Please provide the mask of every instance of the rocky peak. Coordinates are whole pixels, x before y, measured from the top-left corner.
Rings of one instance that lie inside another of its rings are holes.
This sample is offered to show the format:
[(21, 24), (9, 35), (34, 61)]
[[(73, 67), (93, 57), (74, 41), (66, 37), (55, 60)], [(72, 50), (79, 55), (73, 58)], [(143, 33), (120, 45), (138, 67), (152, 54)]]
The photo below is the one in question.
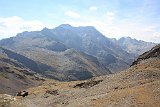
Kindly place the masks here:
[(61, 24), (61, 25), (56, 28), (60, 28), (67, 29), (72, 29), (73, 27), (69, 24)]

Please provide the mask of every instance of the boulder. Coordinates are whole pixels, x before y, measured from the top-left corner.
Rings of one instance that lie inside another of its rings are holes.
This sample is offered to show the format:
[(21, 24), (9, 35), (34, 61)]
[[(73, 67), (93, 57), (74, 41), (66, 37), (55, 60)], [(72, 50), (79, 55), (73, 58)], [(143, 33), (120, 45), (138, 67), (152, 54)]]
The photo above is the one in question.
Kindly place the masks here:
[(28, 96), (28, 92), (26, 91), (22, 91), (18, 92), (16, 96), (24, 96), (22, 97)]

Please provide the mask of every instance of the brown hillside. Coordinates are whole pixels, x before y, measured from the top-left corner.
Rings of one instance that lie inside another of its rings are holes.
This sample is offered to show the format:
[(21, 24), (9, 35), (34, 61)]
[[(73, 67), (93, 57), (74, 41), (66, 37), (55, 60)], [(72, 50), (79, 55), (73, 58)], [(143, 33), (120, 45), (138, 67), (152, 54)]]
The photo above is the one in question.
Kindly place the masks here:
[(34, 72), (25, 66), (15, 60), (14, 60), (10, 58), (8, 58), (6, 54), (4, 54), (2, 50), (0, 50), (2, 53), (0, 55), (0, 82), (1, 80), (0, 85), (0, 93), (6, 94), (10, 94), (14, 95), (19, 91), (23, 89), (26, 89), (30, 87), (37, 86), (42, 82), (45, 80), (39, 75)]

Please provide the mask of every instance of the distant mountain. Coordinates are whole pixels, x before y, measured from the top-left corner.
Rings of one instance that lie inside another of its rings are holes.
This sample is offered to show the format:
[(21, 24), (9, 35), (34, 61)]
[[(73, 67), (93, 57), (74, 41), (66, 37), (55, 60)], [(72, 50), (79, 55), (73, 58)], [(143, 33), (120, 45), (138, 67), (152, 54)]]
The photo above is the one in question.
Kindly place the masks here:
[[(92, 72), (89, 77), (95, 76), (99, 75), (110, 74), (110, 70), (113, 73), (117, 71), (119, 71), (128, 68), (129, 66), (132, 62), (134, 58), (133, 56), (122, 49), (121, 48), (121, 47), (110, 41), (111, 40), (103, 35), (93, 27), (92, 26), (80, 27), (73, 27), (67, 24), (63, 24), (53, 29), (44, 28), (43, 30), (39, 31), (27, 32), (27, 31), (19, 34), (15, 37), (10, 38), (1, 40), (0, 42), (0, 46), (2, 46), (13, 50), (37, 62), (40, 62), (46, 65), (47, 65), (51, 66), (52, 70), (44, 70), (50, 75), (55, 76), (56, 74), (59, 78), (55, 77), (53, 78), (60, 79), (60, 78), (63, 80), (65, 77), (65, 80), (70, 78), (70, 76), (65, 76), (61, 74), (67, 73), (66, 71), (70, 72), (72, 71), (77, 72), (77, 68), (79, 72), (80, 71), (84, 71), (80, 69), (79, 68), (83, 68), (85, 72), (86, 71)], [(72, 48), (74, 49), (77, 55), (75, 56), (80, 56), (86, 58), (83, 53), (88, 56), (91, 56), (95, 58), (99, 64), (98, 66), (97, 63), (93, 62), (91, 64), (90, 60), (88, 63), (84, 62), (83, 63), (88, 66), (81, 65), (81, 63), (77, 62), (74, 61), (73, 58), (66, 56), (65, 53)], [(93, 70), (93, 65), (95, 68), (95, 64), (97, 68)], [(75, 68), (75, 63), (79, 66)], [(87, 79), (85, 76), (84, 78), (80, 78), (83, 79)], [(74, 80), (78, 78), (72, 78)], [(62, 77), (59, 77), (60, 74)], [(62, 72), (63, 69), (63, 73)]]
[(140, 40), (133, 39), (129, 37), (123, 37), (117, 40), (115, 39), (111, 39), (111, 41), (115, 43), (120, 46), (122, 46), (120, 47), (129, 53), (137, 55), (136, 56), (140, 55), (145, 52), (149, 50), (157, 44), (151, 42), (147, 42)]
[[(23, 89), (29, 88), (30, 87), (37, 86), (43, 82), (44, 80), (41, 76), (34, 72), (30, 69), (21, 63), (9, 57), (12, 55), (10, 54), (14, 54), (19, 55), (11, 51), (0, 47), (0, 82), (0, 94), (5, 93), (14, 94), (19, 91)], [(5, 52), (8, 51), (10, 52)], [(23, 57), (18, 57), (21, 58)], [(28, 63), (30, 63), (29, 61)]]
[[(106, 67), (102, 64), (101, 64), (97, 58), (91, 55), (87, 54), (83, 52), (79, 52), (72, 48), (67, 45), (66, 45), (55, 38), (56, 36), (53, 35), (49, 29), (45, 28), (42, 31), (38, 32), (24, 32), (20, 34), (19, 34), (15, 37), (7, 39), (0, 41), (1, 46), (12, 49), (13, 50), (22, 55), (26, 56), (26, 58), (30, 59), (36, 63), (32, 64), (35, 68), (34, 72), (40, 73), (50, 78), (63, 81), (76, 80), (81, 80), (88, 79), (94, 76), (98, 76), (107, 74), (111, 74), (111, 71)], [(75, 38), (70, 40), (77, 42)], [(25, 60), (22, 58), (18, 58), (20, 59)]]
[(98, 31), (93, 27), (91, 26), (81, 27), (73, 27), (67, 24), (64, 24), (50, 30), (48, 28), (48, 33), (46, 28), (45, 30), (45, 35), (49, 35), (49, 33), (52, 33), (52, 37), (55, 40), (65, 44), (67, 46), (71, 48), (73, 48), (79, 51), (82, 51), (86, 53), (97, 57), (102, 64), (109, 68), (112, 72), (122, 70), (128, 67), (128, 65), (130, 65), (134, 58), (131, 54), (129, 54), (125, 51), (118, 45), (117, 45), (111, 41), (110, 40), (110, 39), (106, 37)]

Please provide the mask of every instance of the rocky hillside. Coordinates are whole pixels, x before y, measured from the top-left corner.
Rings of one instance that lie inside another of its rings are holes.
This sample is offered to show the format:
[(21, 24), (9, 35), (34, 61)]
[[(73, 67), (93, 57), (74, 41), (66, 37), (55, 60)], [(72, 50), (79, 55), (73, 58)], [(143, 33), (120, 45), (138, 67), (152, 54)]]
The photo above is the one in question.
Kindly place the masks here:
[(111, 41), (115, 43), (121, 47), (123, 49), (129, 53), (134, 54), (135, 54), (135, 56), (141, 55), (143, 53), (149, 50), (157, 44), (151, 42), (147, 42), (140, 40), (133, 39), (129, 37), (123, 37), (117, 40), (115, 39), (111, 39)]
[[(41, 76), (37, 74), (27, 67), (21, 63), (9, 57), (8, 54), (5, 54), (5, 50), (6, 52), (7, 50), (8, 49), (0, 48), (0, 82), (1, 80), (0, 85), (0, 91), (1, 95), (3, 93), (13, 94), (14, 95), (19, 91), (23, 89), (25, 89), (31, 87), (38, 86), (41, 82), (45, 81), (44, 80)], [(17, 53), (11, 52), (15, 54)]]
[[(23, 55), (36, 61), (43, 62), (44, 64), (48, 64), (53, 65), (52, 67), (56, 69), (62, 69), (57, 66), (62, 66), (62, 64), (57, 62), (56, 58), (49, 62), (45, 62), (44, 60), (48, 61), (52, 59), (48, 57), (51, 57), (56, 56), (60, 62), (64, 62), (59, 53), (65, 53), (66, 50), (72, 48), (76, 50), (77, 53), (82, 52), (91, 56), (96, 57), (101, 66), (98, 67), (105, 68), (102, 66), (104, 66), (111, 71), (114, 72), (128, 68), (129, 66), (132, 62), (134, 58), (133, 56), (122, 49), (121, 48), (121, 47), (110, 41), (111, 40), (103, 35), (93, 27), (89, 26), (83, 27), (73, 27), (67, 24), (63, 24), (53, 29), (44, 28), (44, 29), (40, 31), (26, 32), (21, 33), (14, 37), (6, 39), (0, 41), (0, 45), (4, 47), (9, 48)], [(108, 74), (108, 70), (107, 69), (106, 74)], [(61, 71), (57, 70), (55, 70), (59, 72)], [(42, 55), (37, 55), (37, 54), (41, 54)], [(62, 57), (65, 59), (67, 58)], [(59, 63), (56, 65), (54, 64)], [(59, 56), (56, 55), (59, 54)]]
[(43, 74), (43, 71), (46, 70), (50, 69), (52, 68), (48, 66), (39, 62), (36, 62), (31, 59), (28, 58), (22, 55), (12, 51), (11, 50), (0, 47), (0, 49), (2, 53), (2, 54), (6, 54), (8, 58), (9, 58), (13, 59), (27, 67), (33, 71), (37, 73)]
[(88, 55), (84, 53), (80, 53), (76, 51), (73, 49), (66, 49), (66, 50), (61, 52), (57, 52), (47, 49), (42, 48), (38, 48), (34, 47), (34, 50), (30, 49), (24, 50), (20, 54), (13, 52), (10, 50), (2, 48), (1, 49), (8, 57), (13, 59), (21, 63), (33, 71), (40, 74), (53, 79), (63, 81), (77, 80), (81, 80), (88, 79), (94, 76), (98, 76), (107, 74), (111, 74), (110, 70), (108, 69), (104, 66), (100, 64), (97, 58), (90, 55)]
[(139, 63), (144, 60), (151, 58), (157, 57), (160, 58), (160, 44), (157, 45), (150, 50), (144, 53), (137, 58), (138, 59), (134, 61), (132, 65), (138, 64)]
[[(110, 39), (106, 37), (98, 31), (93, 27), (91, 26), (81, 27), (73, 27), (67, 24), (63, 24), (51, 30), (52, 32), (55, 36), (55, 38), (69, 47), (73, 48), (79, 51), (85, 52), (86, 53), (97, 57), (101, 63), (111, 70), (112, 71), (118, 71), (127, 68), (129, 63), (130, 64), (133, 60), (135, 58), (122, 49), (117, 45), (110, 41)], [(65, 32), (60, 32), (63, 31)], [(60, 35), (62, 36), (59, 36)]]
[(45, 84), (35, 88), (31, 88), (25, 91), (29, 92), (29, 95), (23, 98), (21, 97), (6, 95), (0, 95), (0, 101), (1, 106), (24, 107), (54, 107), (52, 106), (59, 107), (114, 107), (159, 107), (160, 105), (160, 59), (159, 54), (160, 56), (159, 44), (156, 47), (140, 56), (141, 58), (143, 55), (143, 60), (129, 68), (128, 70), (122, 71), (118, 73), (107, 76), (103, 76), (84, 81), (66, 82), (45, 81)]

